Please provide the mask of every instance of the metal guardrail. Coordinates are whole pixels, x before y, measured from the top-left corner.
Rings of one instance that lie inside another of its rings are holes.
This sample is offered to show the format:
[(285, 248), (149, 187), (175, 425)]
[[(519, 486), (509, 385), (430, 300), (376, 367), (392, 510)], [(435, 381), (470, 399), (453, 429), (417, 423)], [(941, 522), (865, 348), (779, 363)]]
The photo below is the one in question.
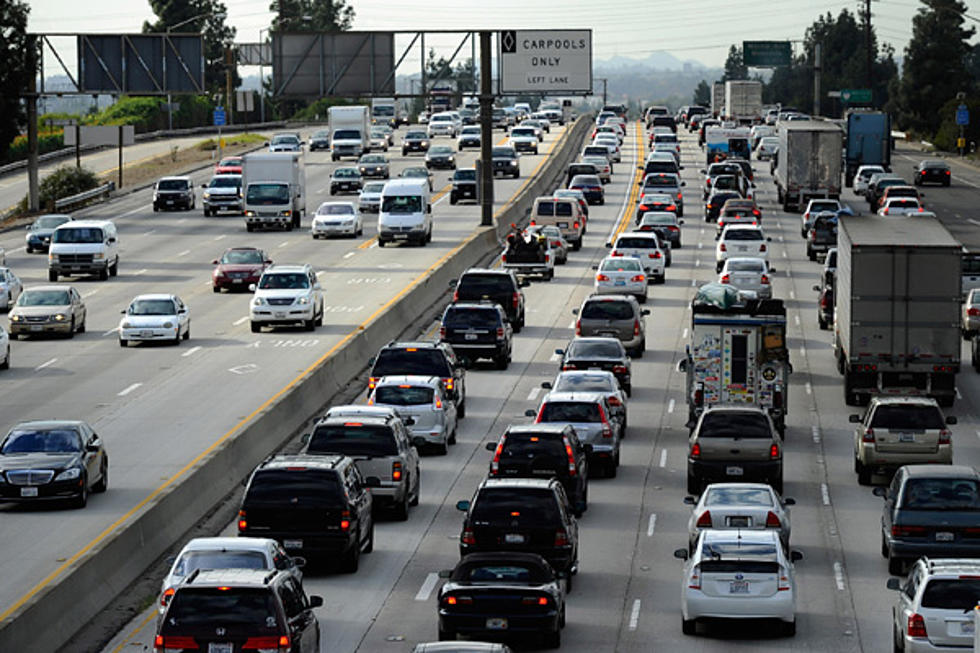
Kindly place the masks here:
[(56, 200), (54, 206), (57, 211), (66, 210), (100, 196), (108, 196), (115, 188), (115, 183), (111, 181), (102, 186), (70, 196)]

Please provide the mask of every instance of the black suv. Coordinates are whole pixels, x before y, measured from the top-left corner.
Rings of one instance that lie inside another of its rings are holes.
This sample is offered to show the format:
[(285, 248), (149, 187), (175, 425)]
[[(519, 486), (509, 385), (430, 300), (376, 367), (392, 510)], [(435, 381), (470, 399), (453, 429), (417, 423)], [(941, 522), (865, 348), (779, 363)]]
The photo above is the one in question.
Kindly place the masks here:
[(571, 575), (578, 570), (578, 526), (561, 482), (553, 479), (485, 479), (478, 487), (471, 501), (459, 501), (456, 505), (457, 509), (466, 513), (460, 536), (460, 554), (489, 551), (523, 551), (539, 554), (547, 560), (556, 571), (568, 573), (568, 589), (571, 590)]
[(513, 330), (502, 308), (497, 304), (488, 301), (479, 303), (471, 302), (463, 302), (451, 304), (446, 308), (442, 316), (440, 330), (440, 341), (451, 345), (461, 358), (470, 363), (480, 358), (493, 359), (498, 369), (504, 370), (508, 368), (512, 354)]
[(580, 516), (587, 508), (589, 471), (588, 456), (592, 451), (591, 445), (581, 443), (573, 426), (567, 423), (544, 423), (530, 425), (510, 426), (497, 442), (486, 442), (486, 450), (495, 452), (488, 471), (491, 478), (556, 478), (561, 482), (571, 503), (573, 514)]
[(452, 186), (450, 194), (450, 203), (454, 205), (464, 199), (471, 199), (475, 201), (479, 201), (477, 172), (475, 168), (459, 168), (455, 170), (452, 179)]
[(370, 478), (365, 481), (350, 457), (338, 455), (275, 455), (264, 461), (254, 470), (247, 483), (238, 518), (238, 536), (266, 537), (276, 539), (292, 555), (303, 553), (308, 560), (317, 555), (329, 559), (340, 557), (344, 571), (352, 573), (357, 571), (361, 552), (369, 553), (373, 550), (374, 538), (373, 504), (369, 486), (379, 486), (379, 478)]
[(426, 153), (429, 150), (430, 140), (425, 130), (409, 130), (402, 139), (402, 156), (406, 156), (410, 152)]
[(516, 179), (520, 177), (520, 173), (519, 156), (516, 150), (511, 146), (501, 146), (492, 148), (492, 168), (494, 176), (500, 174), (506, 176), (510, 176)]
[(321, 596), (306, 596), (301, 585), (290, 572), (279, 570), (227, 569), (223, 570), (195, 570), (176, 589), (157, 628), (155, 651), (187, 650), (218, 651), (270, 650), (298, 653), (314, 653), (320, 651), (320, 626), (312, 609), (323, 605)]
[(376, 357), (369, 361), (371, 368), (368, 386), (369, 392), (373, 391), (378, 379), (385, 376), (406, 375), (436, 376), (442, 379), (445, 396), (451, 398), (456, 405), (458, 418), (464, 418), (466, 408), (465, 367), (456, 355), (451, 345), (439, 342), (397, 342), (393, 341), (381, 349)]
[(499, 304), (503, 309), (516, 334), (519, 333), (525, 324), (525, 298), (521, 288), (528, 286), (527, 282), (519, 282), (515, 274), (509, 270), (499, 270), (484, 268), (470, 268), (456, 281), (451, 284), (455, 286), (452, 302), (489, 300)]

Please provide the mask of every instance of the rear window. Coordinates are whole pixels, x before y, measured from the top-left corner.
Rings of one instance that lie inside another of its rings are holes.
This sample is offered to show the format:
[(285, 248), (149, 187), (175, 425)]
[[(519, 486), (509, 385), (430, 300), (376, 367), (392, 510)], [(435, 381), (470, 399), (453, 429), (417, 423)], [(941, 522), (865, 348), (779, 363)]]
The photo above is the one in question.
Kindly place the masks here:
[(626, 259), (619, 257), (603, 260), (600, 266), (600, 271), (629, 271), (638, 272), (642, 270), (639, 260), (633, 259)]
[(471, 308), (460, 308), (450, 307), (446, 312), (443, 321), (444, 325), (456, 328), (465, 328), (470, 327), (481, 328), (495, 328), (500, 322), (499, 313), (494, 310)]
[(741, 261), (728, 259), (727, 267), (729, 271), (738, 272), (764, 272), (764, 266), (761, 261)]
[(260, 570), (268, 568), (266, 558), (261, 552), (253, 551), (203, 550), (199, 551), (190, 551), (181, 556), (175, 567), (175, 574), (185, 576), (198, 569), (256, 569)]
[(614, 358), (621, 357), (624, 353), (622, 346), (618, 341), (613, 342), (597, 341), (573, 341), (569, 346), (565, 354), (570, 357), (591, 357)]
[(573, 374), (575, 375), (562, 375), (553, 389), (558, 392), (602, 392), (607, 393), (617, 391), (615, 381), (604, 375)]
[(677, 168), (676, 164), (672, 162), (660, 161), (650, 161), (645, 166), (645, 173), (668, 172), (674, 172)]
[(620, 301), (594, 301), (587, 302), (580, 313), (580, 317), (586, 319), (624, 320), (633, 318), (634, 314), (632, 306), (628, 302)]
[(644, 181), (644, 187), (670, 187), (677, 186), (677, 182), (674, 177), (665, 175), (657, 175), (655, 176), (648, 176)]
[(980, 490), (976, 481), (969, 479), (945, 478), (912, 478), (906, 482), (902, 507), (909, 509), (934, 510), (967, 510), (971, 511), (980, 510)]
[(548, 217), (556, 216), (563, 217), (569, 217), (573, 215), (572, 205), (570, 202), (556, 201), (542, 201), (537, 204), (537, 216)]
[[(390, 427), (379, 425), (369, 425), (355, 422), (317, 427), (312, 434), (307, 451), (311, 453), (328, 453), (352, 456), (394, 456), (398, 454), (398, 450), (394, 435)], [(382, 401), (375, 399), (379, 403), (389, 403)]]
[(374, 395), (374, 403), (379, 404), (405, 406), (428, 404), (433, 403), (434, 389), (426, 386), (414, 386), (405, 384), (396, 386), (391, 385), (377, 386)]
[(870, 426), (874, 428), (905, 430), (944, 429), (945, 425), (941, 412), (937, 407), (931, 406), (907, 405), (880, 405), (874, 412)]
[(658, 244), (656, 240), (652, 238), (626, 237), (621, 237), (616, 243), (616, 249), (658, 249)]
[(763, 240), (762, 232), (755, 229), (735, 229), (731, 230), (726, 230), (723, 239), (728, 240), (757, 241)]
[(554, 577), (543, 568), (535, 565), (525, 565), (511, 562), (506, 564), (463, 564), (453, 575), (453, 580), (457, 582), (462, 581), (473, 583), (485, 582), (494, 583), (517, 583), (521, 584), (534, 583), (539, 584), (551, 581)]
[(271, 590), (267, 588), (191, 588), (183, 587), (175, 593), (161, 628), (163, 634), (180, 629), (204, 629), (219, 625), (229, 630), (229, 635), (246, 630), (250, 633), (276, 635), (279, 631), (278, 614)]
[(530, 527), (556, 523), (560, 520), (560, 515), (554, 495), (550, 490), (531, 488), (485, 488), (479, 492), (471, 513), (471, 519), (474, 523), (487, 525), (502, 522), (511, 523), (515, 521)]
[(273, 469), (263, 470), (253, 475), (246, 497), (246, 503), (260, 503), (286, 505), (292, 503), (315, 507), (332, 507), (343, 505), (343, 494), (336, 473), (322, 469), (304, 468), (298, 464), (296, 469)]
[(441, 351), (435, 349), (410, 347), (401, 349), (385, 349), (380, 353), (372, 371), (372, 376), (377, 377), (395, 375), (421, 375), (445, 377), (451, 376), (451, 371), (444, 355)]
[(514, 290), (513, 283), (510, 277), (506, 275), (494, 274), (466, 274), (461, 279), (458, 285), (458, 290), (481, 294), (504, 293), (512, 292)]
[(770, 439), (772, 436), (768, 419), (763, 415), (752, 412), (734, 411), (717, 411), (704, 414), (697, 437), (752, 438), (765, 438)]
[(746, 505), (761, 506), (772, 506), (772, 496), (768, 490), (757, 488), (725, 487), (717, 487), (709, 489), (705, 502), (706, 506)]
[(598, 423), (602, 421), (598, 404), (591, 402), (571, 402), (549, 401), (543, 405), (539, 415), (539, 422), (567, 422), (590, 423)]
[(702, 573), (733, 573), (737, 572), (746, 573), (775, 573), (779, 571), (779, 566), (778, 562), (762, 561), (738, 560), (704, 560), (699, 565)]
[[(557, 434), (507, 434), (500, 461), (504, 463), (511, 459), (516, 459), (522, 462), (530, 461), (532, 468), (537, 460), (542, 463), (552, 463), (557, 459), (565, 460), (565, 449), (562, 437)], [(553, 464), (545, 464), (544, 467), (553, 467)]]
[(922, 594), (921, 607), (926, 608), (953, 610), (961, 610), (965, 613), (972, 610), (980, 601), (980, 579), (964, 579), (935, 579), (928, 582)]

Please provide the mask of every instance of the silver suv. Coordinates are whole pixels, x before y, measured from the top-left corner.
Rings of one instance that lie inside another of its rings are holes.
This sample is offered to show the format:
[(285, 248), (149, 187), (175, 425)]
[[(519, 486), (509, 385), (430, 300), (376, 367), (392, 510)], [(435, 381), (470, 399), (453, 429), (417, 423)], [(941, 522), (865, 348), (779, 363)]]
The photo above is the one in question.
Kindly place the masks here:
[(544, 397), (538, 410), (529, 409), (524, 413), (530, 417), (535, 417), (535, 424), (548, 423), (570, 424), (583, 444), (592, 445), (588, 454), (589, 470), (603, 469), (606, 476), (611, 478), (616, 476), (620, 460), (621, 432), (621, 422), (615, 419), (603, 392), (561, 392), (551, 391)]
[(575, 335), (584, 337), (593, 336), (615, 337), (621, 341), (631, 357), (641, 358), (645, 349), (645, 316), (650, 314), (649, 309), (641, 309), (636, 298), (630, 295), (613, 295), (593, 295), (586, 298), (578, 309), (573, 309), (572, 313), (577, 316), (575, 327)]
[(972, 649), (975, 635), (974, 608), (980, 601), (980, 559), (930, 559), (924, 556), (914, 563), (905, 581), (894, 577), (888, 579), (887, 588), (898, 591), (898, 599), (892, 609), (892, 625), (894, 650), (915, 653), (927, 651), (952, 650), (967, 651)]
[(447, 455), (449, 444), (455, 444), (457, 427), (457, 410), (452, 400), (445, 396), (441, 380), (438, 376), (398, 375), (383, 377), (379, 379), (368, 400), (368, 404), (374, 406), (388, 406), (396, 410), (408, 427), (413, 441), (420, 447), (434, 447), (440, 455)]
[(314, 455), (331, 454), (346, 455), (353, 459), (360, 474), (365, 478), (376, 477), (381, 483), (370, 490), (377, 505), (387, 504), (393, 508), (397, 519), (404, 521), (408, 518), (409, 506), (418, 505), (420, 490), (420, 474), (419, 457), (415, 444), (424, 444), (424, 440), (420, 438), (413, 441), (401, 419), (393, 416), (364, 416), (355, 418), (345, 417), (328, 417), (320, 419), (315, 425), (311, 433), (303, 437), (304, 445), (301, 453)]
[(849, 421), (855, 424), (854, 435), (854, 467), (860, 485), (870, 485), (874, 473), (889, 474), (902, 465), (920, 463), (952, 464), (952, 434), (946, 427), (957, 423), (955, 416), (944, 417), (935, 399), (924, 397), (873, 397), (863, 416), (853, 414), (849, 416)]

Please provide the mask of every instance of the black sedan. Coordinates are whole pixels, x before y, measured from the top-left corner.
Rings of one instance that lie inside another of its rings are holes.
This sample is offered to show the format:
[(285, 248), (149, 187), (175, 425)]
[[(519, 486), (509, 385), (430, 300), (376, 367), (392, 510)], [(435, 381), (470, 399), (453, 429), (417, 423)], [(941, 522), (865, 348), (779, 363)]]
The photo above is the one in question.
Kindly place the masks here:
[(449, 146), (434, 146), (429, 149), (426, 155), (425, 162), (426, 167), (430, 169), (456, 169), (456, 164), (455, 151)]
[(0, 502), (68, 501), (74, 508), (84, 508), (90, 492), (104, 492), (108, 485), (108, 458), (101, 439), (87, 423), (73, 420), (55, 421), (22, 422), (11, 430), (0, 444)]
[(631, 361), (621, 341), (612, 337), (575, 337), (564, 350), (558, 348), (556, 352), (560, 357), (560, 370), (583, 370), (596, 369), (608, 371), (613, 373), (627, 396), (631, 396)]
[(542, 644), (549, 648), (560, 648), (561, 630), (565, 623), (565, 595), (561, 582), (547, 561), (538, 554), (516, 552), (473, 553), (462, 559), (453, 570), (440, 572), (440, 576), (448, 579), (438, 593), (438, 634), (440, 640), (455, 640), (458, 634), (491, 638), (523, 639), (528, 638), (540, 639)]
[(913, 174), (913, 183), (918, 186), (928, 183), (933, 183), (945, 186), (950, 186), (951, 180), (951, 170), (949, 166), (946, 162), (939, 160), (923, 160), (917, 164), (916, 168)]
[(588, 204), (597, 204), (601, 205), (605, 203), (604, 191), (602, 183), (597, 175), (584, 175), (580, 174), (575, 176), (569, 185), (569, 189), (581, 191), (585, 197)]

